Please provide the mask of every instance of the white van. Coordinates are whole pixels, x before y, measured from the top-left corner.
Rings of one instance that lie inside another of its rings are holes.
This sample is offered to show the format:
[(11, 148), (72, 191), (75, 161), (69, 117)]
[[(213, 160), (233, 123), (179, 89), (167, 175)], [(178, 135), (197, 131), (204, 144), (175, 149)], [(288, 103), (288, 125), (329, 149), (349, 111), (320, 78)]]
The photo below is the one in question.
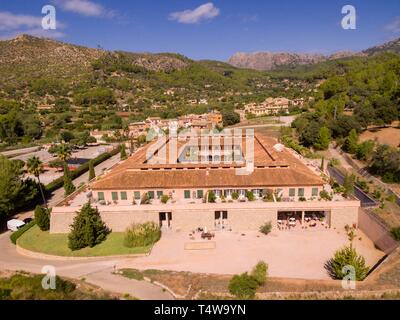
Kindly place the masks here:
[(25, 225), (25, 223), (23, 221), (15, 219), (14, 219), (7, 222), (7, 226), (8, 230), (15, 231), (16, 231)]

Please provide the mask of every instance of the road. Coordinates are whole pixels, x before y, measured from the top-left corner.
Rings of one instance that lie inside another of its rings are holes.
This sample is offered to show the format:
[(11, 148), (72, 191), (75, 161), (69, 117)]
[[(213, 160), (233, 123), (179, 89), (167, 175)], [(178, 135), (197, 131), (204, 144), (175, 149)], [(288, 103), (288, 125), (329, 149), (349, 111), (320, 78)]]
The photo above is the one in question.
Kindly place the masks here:
[(15, 247), (11, 242), (9, 238), (10, 232), (7, 232), (0, 235), (0, 270), (18, 271), (22, 270), (31, 273), (40, 274), (43, 266), (54, 266), (56, 269), (56, 274), (63, 277), (79, 279), (85, 278), (85, 281), (91, 284), (96, 285), (106, 290), (124, 295), (125, 294), (144, 300), (169, 300), (173, 299), (172, 295), (162, 290), (162, 288), (145, 281), (138, 281), (113, 274), (114, 267), (133, 259), (116, 259), (112, 258), (83, 261), (58, 261), (33, 259), (21, 255), (17, 253)]
[[(365, 208), (368, 207), (376, 207), (380, 204), (376, 201), (361, 189), (359, 187), (355, 186), (354, 187), (354, 194), (356, 198), (360, 200), (361, 204), (361, 206)], [(328, 167), (328, 169), (330, 176), (334, 178), (339, 184), (343, 184), (344, 180), (344, 176), (341, 172), (334, 168), (330, 167)]]

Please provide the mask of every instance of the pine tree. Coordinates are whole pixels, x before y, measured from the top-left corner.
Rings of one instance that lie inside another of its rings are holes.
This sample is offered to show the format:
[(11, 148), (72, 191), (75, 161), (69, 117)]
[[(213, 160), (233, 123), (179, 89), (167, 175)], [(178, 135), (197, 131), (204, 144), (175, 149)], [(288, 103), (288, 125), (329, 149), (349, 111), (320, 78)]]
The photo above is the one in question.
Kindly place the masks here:
[(344, 268), (347, 267), (353, 267), (355, 274), (354, 273), (355, 279), (353, 280), (361, 281), (365, 279), (369, 271), (369, 268), (366, 264), (364, 257), (358, 254), (355, 249), (350, 246), (346, 246), (336, 252), (334, 256), (326, 265), (326, 267), (330, 274), (332, 278), (340, 280), (344, 278), (347, 274)]
[(96, 176), (94, 168), (93, 162), (91, 159), (89, 162), (89, 181), (93, 180)]
[(350, 132), (348, 137), (347, 137), (343, 146), (343, 149), (351, 154), (355, 154), (357, 151), (358, 147), (358, 143), (359, 137), (357, 131), (354, 129), (353, 128)]
[(49, 210), (38, 205), (35, 209), (34, 214), (35, 219), (36, 223), (37, 224), (41, 231), (48, 231), (50, 228), (50, 212)]
[(69, 169), (67, 164), (65, 164), (64, 167), (64, 184), (65, 196), (67, 196), (73, 193), (76, 189), (76, 188), (73, 184), (70, 174)]
[(331, 141), (331, 134), (329, 129), (328, 128), (324, 126), (319, 131), (319, 135), (317, 141), (317, 142), (315, 145), (316, 148), (320, 150), (324, 150), (328, 149), (329, 145)]
[(97, 208), (92, 208), (89, 202), (82, 207), (82, 208), (77, 214), (71, 227), (71, 232), (68, 237), (68, 245), (70, 249), (74, 251), (79, 250), (86, 247), (93, 247), (99, 244), (105, 240), (107, 236), (111, 231), (105, 224), (102, 220), (99, 212)]
[(125, 144), (124, 143), (121, 145), (120, 158), (121, 160), (125, 160), (127, 159), (126, 148)]

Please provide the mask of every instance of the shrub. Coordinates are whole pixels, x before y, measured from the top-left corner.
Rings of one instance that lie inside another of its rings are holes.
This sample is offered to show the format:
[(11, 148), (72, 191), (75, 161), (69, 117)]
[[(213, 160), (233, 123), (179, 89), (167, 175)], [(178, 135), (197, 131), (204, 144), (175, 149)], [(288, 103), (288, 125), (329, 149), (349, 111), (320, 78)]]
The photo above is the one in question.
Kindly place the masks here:
[(229, 292), (235, 296), (240, 299), (254, 299), (258, 285), (258, 283), (256, 279), (248, 274), (249, 273), (244, 273), (242, 274), (233, 276), (229, 284)]
[(150, 200), (148, 193), (144, 193), (141, 199), (141, 205), (145, 205), (150, 204), (151, 201)]
[(396, 227), (397, 228), (393, 228), (391, 231), (392, 236), (398, 241), (400, 241), (400, 227)]
[(152, 245), (161, 239), (161, 231), (159, 226), (153, 222), (148, 222), (143, 224), (134, 224), (126, 230), (124, 238), (124, 246), (129, 247), (127, 248), (142, 247)]
[(97, 208), (92, 208), (89, 202), (82, 207), (82, 208), (77, 214), (71, 227), (71, 232), (68, 237), (68, 246), (71, 250), (75, 251), (87, 247), (93, 247), (99, 244), (105, 240), (107, 236), (111, 231), (105, 224), (102, 220), (99, 212)]
[(274, 197), (273, 193), (269, 190), (268, 189), (265, 193), (264, 198), (263, 196), (263, 201), (266, 202), (274, 202)]
[(14, 232), (10, 235), (10, 239), (13, 244), (16, 244), (18, 239), (19, 238), (27, 231), (33, 227), (35, 224), (36, 226), (36, 222), (34, 220), (27, 224), (26, 224), (22, 227), (16, 231)]
[(397, 199), (396, 195), (392, 194), (391, 194), (385, 199), (388, 201), (392, 203), (396, 203)]
[(253, 193), (254, 192), (248, 191), (246, 191), (246, 197), (250, 202), (255, 201), (255, 197)]
[(320, 192), (320, 198), (324, 200), (330, 201), (332, 200), (332, 196), (325, 190), (324, 190)]
[(326, 267), (332, 278), (335, 279), (342, 280), (347, 274), (343, 268), (347, 266), (351, 266), (355, 268), (355, 275), (357, 281), (361, 281), (365, 279), (369, 271), (369, 267), (366, 266), (365, 258), (357, 254), (356, 250), (350, 246), (341, 249), (336, 252), (334, 256), (331, 260), (327, 262)]
[(209, 191), (208, 196), (208, 202), (211, 203), (215, 203), (216, 201), (216, 196), (214, 192), (213, 191)]
[(50, 212), (49, 210), (38, 205), (39, 206), (36, 206), (34, 213), (35, 220), (37, 224), (41, 231), (48, 231), (50, 228)]
[(260, 232), (266, 235), (268, 235), (272, 230), (272, 225), (271, 221), (270, 221), (266, 223), (260, 227)]
[(237, 192), (233, 192), (232, 195), (231, 194), (233, 200), (238, 200), (239, 198), (239, 194)]
[(161, 197), (161, 201), (163, 204), (167, 204), (167, 203), (169, 200), (170, 199), (168, 195), (164, 195)]
[(252, 269), (251, 275), (257, 282), (259, 286), (261, 286), (265, 284), (267, 279), (268, 271), (268, 266), (265, 262), (261, 261)]

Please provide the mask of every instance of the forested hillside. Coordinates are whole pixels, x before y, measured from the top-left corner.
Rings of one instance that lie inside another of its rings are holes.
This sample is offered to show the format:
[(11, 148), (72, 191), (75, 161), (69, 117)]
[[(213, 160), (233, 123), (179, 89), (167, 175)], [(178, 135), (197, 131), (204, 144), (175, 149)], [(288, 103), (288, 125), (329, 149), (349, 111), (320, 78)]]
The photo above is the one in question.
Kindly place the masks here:
[[(20, 36), (15, 39), (0, 42), (0, 137), (3, 144), (28, 143), (40, 138), (51, 141), (55, 139), (60, 131), (67, 130), (78, 134), (93, 129), (119, 129), (131, 121), (143, 120), (149, 116), (159, 116), (163, 118), (172, 118), (189, 113), (203, 113), (210, 109), (231, 110), (251, 101), (261, 101), (269, 96), (301, 97), (304, 90), (310, 91), (314, 84), (308, 81), (296, 80), (290, 85), (263, 72), (235, 68), (225, 63), (214, 61), (193, 61), (181, 55), (168, 53), (162, 54), (155, 54), (120, 52), (109, 52), (98, 49), (91, 49), (46, 39), (37, 38), (30, 36)], [(130, 118), (123, 120), (116, 113), (129, 112)], [(207, 103), (198, 103), (205, 99)]]

